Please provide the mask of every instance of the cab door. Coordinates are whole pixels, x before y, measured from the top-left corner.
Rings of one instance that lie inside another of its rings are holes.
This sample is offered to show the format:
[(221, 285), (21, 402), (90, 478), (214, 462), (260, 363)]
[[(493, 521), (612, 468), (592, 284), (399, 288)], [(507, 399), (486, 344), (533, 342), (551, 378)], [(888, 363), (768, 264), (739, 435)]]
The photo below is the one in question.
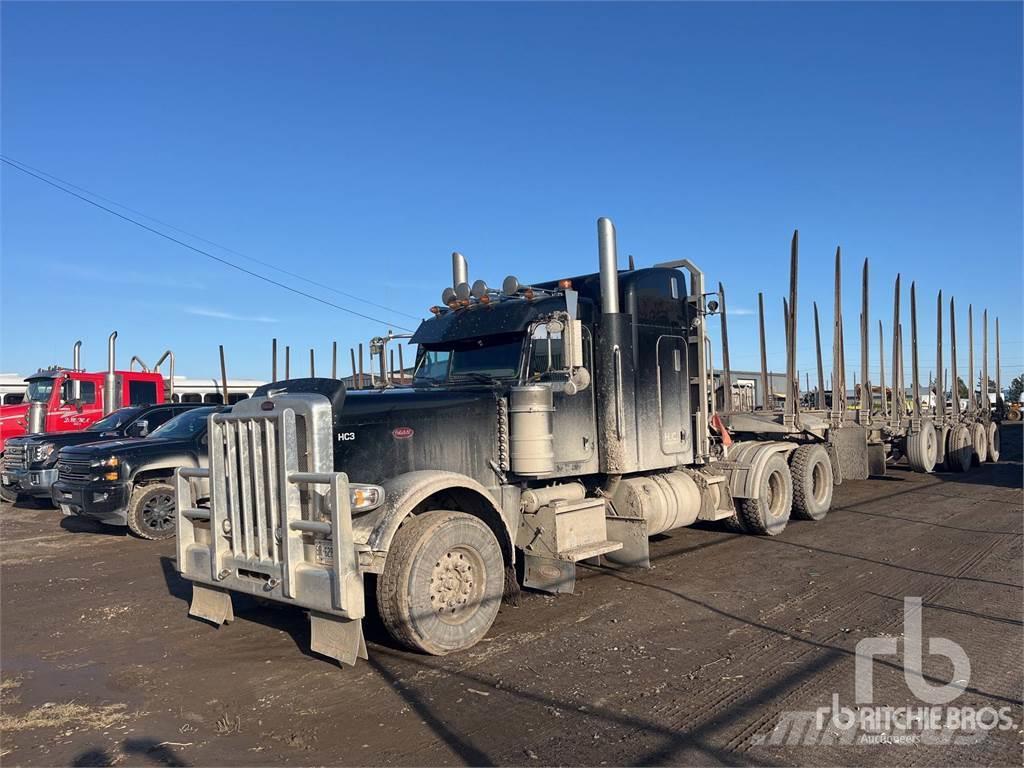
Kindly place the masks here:
[(54, 395), (57, 399), (55, 407), (51, 409), (48, 428), (54, 431), (79, 431), (97, 420), (102, 413), (102, 409), (98, 399), (96, 385), (93, 380), (80, 379), (71, 374), (63, 379), (59, 388), (55, 387)]

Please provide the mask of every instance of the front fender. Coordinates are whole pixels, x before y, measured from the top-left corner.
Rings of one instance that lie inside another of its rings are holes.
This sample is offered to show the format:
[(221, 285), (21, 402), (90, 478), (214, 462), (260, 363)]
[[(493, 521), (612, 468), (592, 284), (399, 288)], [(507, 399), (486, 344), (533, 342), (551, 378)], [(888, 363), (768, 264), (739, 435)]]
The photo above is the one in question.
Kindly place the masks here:
[(471, 501), (474, 509), (460, 509), (466, 512), (480, 516), (494, 528), (496, 521), (500, 521), (500, 530), (495, 531), (503, 550), (512, 556), (512, 528), (492, 496), (478, 481), (459, 473), (437, 470), (419, 470), (400, 475), (383, 484), (385, 491), (385, 502), (382, 507), (367, 515), (354, 518), (353, 525), (356, 541), (365, 541), (371, 550), (378, 552), (387, 551), (395, 534), (405, 518), (419, 505), (431, 496), (443, 491), (454, 491), (467, 501)]

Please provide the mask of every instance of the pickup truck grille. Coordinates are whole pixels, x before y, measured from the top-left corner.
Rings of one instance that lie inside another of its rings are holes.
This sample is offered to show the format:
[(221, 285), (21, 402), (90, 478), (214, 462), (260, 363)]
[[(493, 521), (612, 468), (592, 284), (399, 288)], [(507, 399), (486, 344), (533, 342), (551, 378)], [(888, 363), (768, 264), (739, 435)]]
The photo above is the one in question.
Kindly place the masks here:
[(87, 482), (91, 480), (94, 473), (89, 459), (68, 459), (61, 457), (58, 463), (58, 478), (60, 481), (81, 482)]
[(12, 445), (8, 444), (4, 453), (4, 466), (8, 469), (25, 469), (28, 465), (28, 456), (25, 446), (21, 445)]

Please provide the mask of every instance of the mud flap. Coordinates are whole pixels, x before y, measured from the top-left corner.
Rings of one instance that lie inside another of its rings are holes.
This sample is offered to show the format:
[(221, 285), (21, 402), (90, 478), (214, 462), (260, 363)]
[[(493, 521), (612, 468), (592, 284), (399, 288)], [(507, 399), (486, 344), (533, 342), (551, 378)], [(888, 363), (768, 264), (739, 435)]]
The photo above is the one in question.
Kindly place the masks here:
[(218, 626), (225, 623), (229, 623), (234, 620), (233, 608), (230, 593), (194, 583), (192, 600), (188, 615), (209, 621)]
[(649, 543), (646, 520), (641, 517), (624, 517), (610, 516), (606, 518), (607, 534), (609, 539), (622, 542), (623, 546), (619, 550), (607, 553), (602, 556), (603, 564), (610, 568), (629, 567), (650, 568)]
[(575, 575), (575, 562), (546, 557), (525, 553), (523, 557), (524, 577), (524, 586), (541, 591), (552, 593), (566, 593), (570, 594), (574, 591)]
[(829, 442), (835, 450), (843, 480), (852, 479), (867, 479), (869, 475), (869, 469), (867, 435), (865, 428), (859, 425), (848, 425), (829, 431)]
[(367, 659), (368, 655), (362, 628), (362, 619), (346, 619), (310, 611), (311, 650), (316, 653), (336, 660), (343, 664), (351, 666), (355, 664), (357, 658)]
[(867, 448), (868, 452), (868, 471), (871, 476), (885, 476), (886, 472), (886, 463), (885, 446), (881, 444), (869, 444)]

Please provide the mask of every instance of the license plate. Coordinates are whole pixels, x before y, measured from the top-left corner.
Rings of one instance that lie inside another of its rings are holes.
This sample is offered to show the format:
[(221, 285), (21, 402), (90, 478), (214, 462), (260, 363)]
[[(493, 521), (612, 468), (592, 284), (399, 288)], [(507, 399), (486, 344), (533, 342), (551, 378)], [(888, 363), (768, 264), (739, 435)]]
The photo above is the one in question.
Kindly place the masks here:
[(316, 562), (322, 565), (333, 565), (334, 559), (333, 543), (328, 541), (319, 540), (314, 543), (315, 553), (315, 558)]

